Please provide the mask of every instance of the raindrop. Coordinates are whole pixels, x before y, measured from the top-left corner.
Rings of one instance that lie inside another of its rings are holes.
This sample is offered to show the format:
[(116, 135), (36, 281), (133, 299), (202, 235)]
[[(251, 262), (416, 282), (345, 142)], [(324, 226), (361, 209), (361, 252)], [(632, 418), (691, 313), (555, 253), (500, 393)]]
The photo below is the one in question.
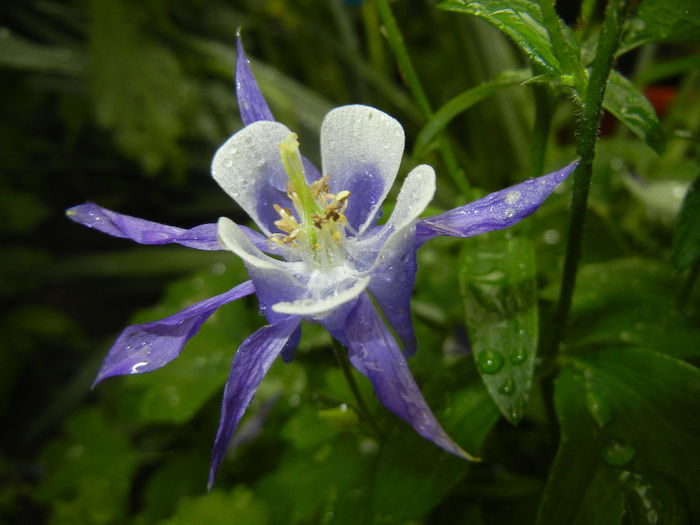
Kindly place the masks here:
[(504, 217), (507, 218), (512, 218), (515, 214), (515, 210), (511, 208), (507, 208), (504, 212)]
[(518, 365), (524, 363), (527, 359), (528, 355), (526, 350), (522, 348), (518, 348), (513, 351), (510, 356), (510, 360), (513, 364)]
[(262, 167), (265, 165), (266, 161), (264, 158), (261, 158), (256, 161), (256, 166), (258, 167)]
[(511, 205), (516, 203), (521, 197), (521, 192), (517, 190), (510, 190), (506, 195), (505, 200), (506, 204), (507, 204)]
[(511, 378), (509, 378), (503, 382), (499, 388), (499, 393), (507, 395), (511, 395), (515, 392), (516, 388), (515, 381)]
[(602, 449), (602, 458), (609, 464), (615, 466), (624, 466), (632, 460), (635, 454), (635, 449), (629, 444), (617, 439), (613, 439)]
[(504, 363), (504, 359), (501, 354), (493, 350), (484, 350), (479, 355), (477, 359), (477, 364), (480, 371), (484, 374), (495, 374), (500, 371)]
[(604, 426), (612, 419), (612, 409), (609, 401), (603, 392), (595, 391), (589, 389), (586, 393), (585, 401), (588, 411), (601, 428)]

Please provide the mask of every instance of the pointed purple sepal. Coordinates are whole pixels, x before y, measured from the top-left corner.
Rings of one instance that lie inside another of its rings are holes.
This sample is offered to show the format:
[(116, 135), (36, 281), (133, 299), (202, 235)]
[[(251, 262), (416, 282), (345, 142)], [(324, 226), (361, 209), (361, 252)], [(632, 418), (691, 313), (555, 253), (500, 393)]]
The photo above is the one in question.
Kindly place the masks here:
[(353, 311), (348, 317), (346, 329), (350, 361), (358, 371), (369, 378), (379, 399), (385, 407), (410, 424), (419, 435), (451, 453), (463, 458), (474, 459), (455, 443), (451, 439), (437, 421), (424, 399), (408, 367), (404, 356), (367, 295), (363, 293)]
[(403, 351), (406, 357), (410, 357), (416, 353), (416, 340), (412, 321), (410, 304), (414, 286), (417, 267), (414, 243), (410, 240), (403, 245), (403, 249), (394, 253), (385, 254), (381, 264), (372, 272), (372, 280), (367, 288), (379, 306), (387, 321), (395, 331), (403, 344)]
[(196, 334), (201, 326), (220, 306), (255, 292), (252, 281), (247, 281), (224, 293), (194, 304), (164, 319), (143, 324), (132, 325), (124, 329), (109, 351), (94, 382), (93, 387), (108, 377), (127, 374), (138, 374), (152, 371), (165, 365), (177, 357), (188, 340)]
[(109, 210), (91, 202), (88, 202), (71, 208), (66, 211), (67, 217), (75, 222), (113, 236), (132, 240), (141, 244), (158, 245), (175, 243), (192, 248), (203, 250), (220, 250), (216, 235), (216, 224), (203, 224), (188, 230), (176, 227), (165, 225), (119, 213)]
[(297, 317), (287, 317), (286, 319), (259, 329), (246, 339), (237, 350), (232, 363), (230, 375), (225, 386), (219, 426), (211, 455), (211, 464), (208, 483), (208, 489), (212, 488), (219, 469), (240, 419), (251, 401), (255, 392), (263, 378), (275, 360), (298, 328), (301, 318)]
[[(181, 228), (162, 224), (118, 213), (90, 202), (69, 208), (66, 212), (67, 217), (75, 222), (113, 236), (132, 240), (140, 244), (155, 245), (162, 245), (175, 243), (191, 248), (210, 251), (223, 250), (219, 245), (217, 238), (217, 223), (199, 225), (188, 230)], [(265, 252), (271, 252), (265, 237), (257, 232), (242, 225), (241, 228), (254, 245)]]
[(476, 201), (435, 216), (417, 221), (416, 229), (416, 247), (420, 247), (427, 241), (436, 236), (470, 237), (486, 232), (508, 228), (533, 213), (552, 192), (556, 186), (566, 178), (578, 165), (577, 161), (557, 171), (524, 182), (490, 194)]
[(251, 71), (249, 61), (244, 51), (239, 31), (237, 35), (237, 46), (236, 69), (235, 77), (237, 98), (242, 121), (246, 125), (256, 121), (262, 120), (273, 121), (275, 120), (267, 104)]

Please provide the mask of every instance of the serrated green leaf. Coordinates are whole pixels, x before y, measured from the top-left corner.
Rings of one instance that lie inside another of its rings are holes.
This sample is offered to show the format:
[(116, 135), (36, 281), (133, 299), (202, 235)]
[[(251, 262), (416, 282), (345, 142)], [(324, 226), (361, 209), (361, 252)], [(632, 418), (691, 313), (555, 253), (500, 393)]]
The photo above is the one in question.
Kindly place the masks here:
[(499, 29), (506, 34), (526, 53), (530, 60), (550, 72), (561, 73), (561, 66), (553, 51), (548, 31), (543, 22), (543, 18), (539, 5), (535, 2), (524, 0), (480, 0), (476, 1), (460, 0), (447, 0), (437, 6), (441, 9), (462, 13), (478, 17)]
[(532, 76), (529, 70), (509, 71), (501, 73), (494, 79), (464, 91), (447, 102), (432, 115), (417, 136), (414, 149), (414, 157), (419, 157), (424, 154), (429, 145), (448, 124), (457, 116), (479, 102), (505, 88), (522, 83)]
[(697, 400), (700, 395), (700, 370), (683, 362), (658, 353), (638, 348), (617, 348), (599, 352), (570, 361), (555, 381), (555, 406), (561, 429), (561, 441), (539, 510), (538, 524), (571, 523), (620, 523), (623, 497), (632, 515), (642, 515), (647, 523), (687, 523), (700, 515), (700, 503), (693, 495), (700, 483), (700, 414), (697, 409)]
[(634, 85), (617, 71), (614, 70), (610, 73), (603, 103), (603, 107), (623, 123), (636, 135), (658, 153), (662, 154), (665, 149), (665, 138), (657, 115), (652, 105), (642, 92), (637, 89)]
[(678, 308), (673, 290), (681, 285), (673, 275), (672, 269), (668, 264), (657, 261), (641, 259), (618, 259), (610, 262), (583, 265), (578, 274), (567, 338), (568, 343), (578, 351), (603, 344), (621, 344), (640, 345), (676, 357), (700, 357), (700, 325), (697, 319), (689, 318)]
[(534, 251), (532, 242), (526, 239), (504, 239), (492, 236), (488, 238), (480, 237), (465, 244), (460, 255), (460, 287), (471, 345), (479, 373), (491, 396), (501, 412), (511, 423), (516, 424), (522, 419), (527, 403), (534, 367), (538, 338), (538, 317), (536, 293)]
[(672, 253), (671, 258), (672, 262), (676, 268), (681, 269), (687, 268), (694, 264), (697, 264), (700, 259), (700, 177), (698, 177), (689, 188), (686, 194), (676, 221), (673, 237)]

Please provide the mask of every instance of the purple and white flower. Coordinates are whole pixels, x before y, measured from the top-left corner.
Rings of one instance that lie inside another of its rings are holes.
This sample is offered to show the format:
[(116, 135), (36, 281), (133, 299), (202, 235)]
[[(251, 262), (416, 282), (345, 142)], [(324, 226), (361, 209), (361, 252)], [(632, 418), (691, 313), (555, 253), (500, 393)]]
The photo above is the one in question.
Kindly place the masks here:
[[(436, 186), (434, 169), (427, 165), (417, 166), (406, 176), (391, 217), (381, 226), (376, 225), (381, 206), (396, 177), (404, 150), (404, 132), (399, 122), (381, 111), (357, 104), (334, 109), (325, 117), (320, 131), (322, 172), (300, 154), (295, 134), (274, 119), (253, 76), (239, 39), (236, 72), (236, 91), (245, 128), (228, 139), (215, 154), (212, 165), (213, 178), (243, 208), (258, 227), (259, 232), (225, 219), (186, 230), (124, 215), (88, 203), (69, 209), (66, 214), (74, 221), (109, 234), (145, 244), (175, 243), (202, 250), (230, 250), (243, 260), (251, 280), (161, 320), (128, 327), (118, 337), (101, 366), (95, 384), (110, 376), (150, 372), (177, 358), (185, 344), (219, 306), (255, 292), (268, 324), (251, 334), (236, 351), (224, 392), (221, 419), (213, 447), (209, 480), (211, 486), (237, 426), (265, 374), (280, 353), (285, 361), (292, 360), (299, 340), (301, 320), (319, 323), (348, 350), (351, 364), (371, 381), (379, 399), (388, 409), (413, 426), (418, 434), (456, 456), (471, 458), (444, 431), (425, 402), (405, 362), (417, 347), (409, 309), (416, 268), (416, 249), (434, 236), (467, 237), (508, 227), (534, 212), (560, 182), (574, 169), (575, 163), (555, 172), (491, 194), (475, 202), (426, 219), (418, 218), (432, 199)], [(375, 303), (401, 340), (403, 351), (382, 319)]]

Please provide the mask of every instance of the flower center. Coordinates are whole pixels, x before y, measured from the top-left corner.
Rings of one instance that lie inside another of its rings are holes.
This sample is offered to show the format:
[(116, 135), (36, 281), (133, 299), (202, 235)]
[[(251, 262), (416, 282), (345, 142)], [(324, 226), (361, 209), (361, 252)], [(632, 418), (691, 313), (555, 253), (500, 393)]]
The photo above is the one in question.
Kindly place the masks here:
[(329, 192), (329, 176), (325, 175), (310, 185), (307, 185), (300, 153), (297, 135), (292, 133), (279, 144), (281, 160), (288, 177), (287, 194), (291, 201), (296, 212), (296, 217), (290, 209), (274, 204), (274, 209), (281, 218), (274, 223), (283, 233), (274, 233), (267, 241), (271, 248), (280, 245), (289, 245), (298, 249), (303, 260), (312, 266), (325, 268), (333, 266), (338, 256), (343, 257), (342, 249), (347, 221), (343, 213), (347, 206), (350, 191), (341, 191), (335, 194)]

